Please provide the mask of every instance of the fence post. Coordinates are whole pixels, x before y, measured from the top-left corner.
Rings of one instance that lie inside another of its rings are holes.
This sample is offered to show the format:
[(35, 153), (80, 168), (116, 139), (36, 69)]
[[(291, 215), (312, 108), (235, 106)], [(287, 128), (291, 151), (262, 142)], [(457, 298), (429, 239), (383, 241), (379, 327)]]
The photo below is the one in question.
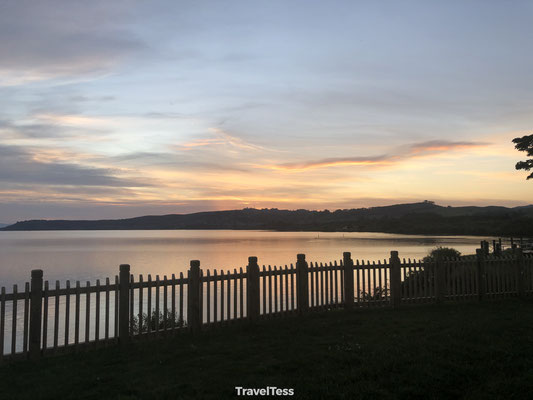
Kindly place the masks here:
[(486, 292), (486, 282), (485, 261), (485, 257), (484, 253), (482, 249), (476, 249), (477, 265), (477, 276), (478, 296), (478, 300), (481, 301), (484, 299)]
[(247, 293), (247, 316), (250, 321), (255, 321), (259, 318), (260, 312), (260, 299), (259, 290), (260, 286), (259, 279), (259, 267), (257, 261), (257, 257), (248, 257), (247, 274), (247, 283), (246, 287)]
[(517, 290), (519, 297), (523, 298), (525, 295), (525, 284), (524, 280), (525, 268), (525, 262), (523, 257), (523, 253), (522, 249), (518, 248), (514, 248), (514, 252), (516, 256), (516, 272), (517, 286)]
[(130, 341), (129, 332), (129, 306), (130, 300), (129, 298), (130, 290), (129, 286), (130, 282), (130, 264), (121, 264), (119, 268), (119, 340), (120, 345), (125, 345)]
[(308, 279), (308, 264), (305, 259), (305, 254), (298, 254), (297, 257), (296, 269), (297, 287), (297, 306), (299, 314), (306, 312), (309, 306)]
[(352, 309), (354, 304), (354, 264), (350, 252), (343, 252), (344, 276), (344, 293), (345, 297), (344, 301), (345, 309)]
[(391, 251), (390, 264), (390, 276), (391, 302), (393, 307), (396, 308), (400, 306), (401, 300), (401, 263), (398, 255), (398, 251)]
[(41, 331), (42, 309), (42, 299), (43, 277), (43, 271), (39, 269), (31, 271), (31, 290), (30, 294), (31, 298), (30, 307), (29, 336), (29, 355), (30, 359), (37, 359), (42, 355), (41, 350)]
[(201, 274), (200, 269), (200, 260), (190, 260), (190, 267), (188, 275), (188, 287), (187, 316), (189, 327), (192, 332), (197, 332), (200, 330), (202, 322), (201, 316), (200, 299)]
[(445, 266), (444, 259), (440, 256), (436, 256), (434, 263), (434, 276), (435, 298), (435, 302), (440, 303), (444, 301), (446, 284), (445, 279)]

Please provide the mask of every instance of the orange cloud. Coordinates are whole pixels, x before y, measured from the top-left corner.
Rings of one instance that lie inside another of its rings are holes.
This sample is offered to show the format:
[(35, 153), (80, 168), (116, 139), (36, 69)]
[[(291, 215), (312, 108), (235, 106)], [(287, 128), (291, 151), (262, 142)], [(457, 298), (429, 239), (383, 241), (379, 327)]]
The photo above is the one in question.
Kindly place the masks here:
[(443, 152), (457, 150), (463, 150), (472, 148), (485, 147), (490, 143), (482, 142), (471, 142), (459, 141), (455, 142), (434, 140), (436, 141), (429, 141), (416, 144), (410, 146), (411, 152), (412, 154), (416, 154), (426, 152)]
[(396, 157), (385, 155), (366, 158), (362, 157), (350, 158), (332, 158), (320, 160), (315, 162), (293, 163), (289, 163), (267, 166), (266, 169), (279, 170), (283, 170), (302, 171), (312, 169), (329, 167), (340, 166), (361, 166), (384, 165), (390, 164), (394, 162)]
[(215, 144), (223, 144), (224, 142), (220, 140), (216, 139), (199, 139), (197, 140), (179, 145), (180, 148), (184, 149), (188, 149), (198, 147), (207, 146)]
[(288, 163), (264, 166), (258, 166), (261, 168), (286, 171), (303, 171), (311, 169), (323, 168), (341, 166), (378, 166), (391, 165), (409, 159), (432, 155), (438, 153), (482, 147), (488, 145), (488, 143), (482, 142), (463, 142), (439, 141), (435, 140), (414, 144), (402, 149), (398, 149), (394, 154), (385, 154), (376, 156), (366, 157), (330, 158), (313, 161), (298, 163)]
[(199, 139), (186, 143), (182, 144), (176, 147), (182, 150), (186, 150), (197, 147), (201, 147), (215, 145), (225, 145), (241, 149), (250, 150), (268, 150), (263, 147), (253, 144), (252, 144), (238, 137), (229, 134), (221, 129), (217, 128), (209, 128), (208, 130), (215, 135), (215, 138)]
[(60, 114), (44, 113), (40, 113), (33, 116), (38, 120), (50, 123), (63, 125), (76, 126), (84, 126), (105, 125), (106, 122), (105, 119), (73, 114)]

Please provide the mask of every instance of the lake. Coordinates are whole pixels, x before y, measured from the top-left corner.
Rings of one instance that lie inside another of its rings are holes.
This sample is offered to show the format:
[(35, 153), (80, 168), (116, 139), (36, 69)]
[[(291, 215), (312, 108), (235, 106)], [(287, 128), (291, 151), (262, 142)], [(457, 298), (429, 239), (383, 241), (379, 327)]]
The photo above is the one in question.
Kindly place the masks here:
[(353, 260), (360, 259), (375, 261), (388, 258), (391, 250), (398, 250), (401, 258), (422, 258), (435, 246), (453, 247), (465, 254), (472, 254), (485, 237), (405, 235), (394, 234), (354, 232), (348, 233), (247, 231), (221, 230), (154, 230), (150, 231), (58, 231), (0, 232), (0, 286), (6, 286), (9, 293), (11, 285), (29, 281), (30, 271), (37, 268), (43, 269), (45, 280), (63, 282), (68, 279), (93, 282), (97, 279), (104, 279), (118, 274), (118, 265), (124, 263), (130, 264), (133, 274), (169, 275), (186, 272), (191, 259), (199, 259), (203, 269), (229, 269), (245, 267), (249, 256), (257, 256), (261, 265), (284, 265), (296, 262), (296, 253), (305, 253), (308, 261), (327, 262), (342, 259), (342, 252), (351, 251)]

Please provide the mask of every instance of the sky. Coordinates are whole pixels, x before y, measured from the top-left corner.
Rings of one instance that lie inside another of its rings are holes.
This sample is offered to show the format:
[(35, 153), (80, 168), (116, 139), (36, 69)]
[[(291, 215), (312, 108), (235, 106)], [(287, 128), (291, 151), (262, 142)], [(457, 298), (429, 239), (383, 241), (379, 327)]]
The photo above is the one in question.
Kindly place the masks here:
[(428, 200), (444, 205), (523, 205), (533, 203), (533, 181), (526, 181), (527, 172), (513, 169), (526, 155), (514, 149), (512, 138), (533, 133), (533, 3), (529, 1), (400, 1), (126, 1), (0, 0), (0, 222), (9, 223), (30, 219), (92, 219), (244, 208), (321, 209), (356, 208)]

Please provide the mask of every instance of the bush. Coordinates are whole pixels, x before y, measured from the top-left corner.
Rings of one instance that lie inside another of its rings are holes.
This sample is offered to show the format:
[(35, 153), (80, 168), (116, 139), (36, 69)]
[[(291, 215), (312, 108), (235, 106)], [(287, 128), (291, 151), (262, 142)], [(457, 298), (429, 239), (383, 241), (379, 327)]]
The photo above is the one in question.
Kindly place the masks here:
[(389, 291), (387, 288), (383, 288), (379, 286), (375, 288), (373, 293), (366, 292), (364, 291), (360, 291), (360, 293), (362, 301), (372, 301), (385, 300), (387, 297)]
[(437, 259), (438, 258), (457, 258), (461, 256), (461, 253), (457, 250), (453, 248), (439, 246), (433, 249), (429, 252), (428, 256), (424, 257), (423, 261), (426, 262), (431, 262)]
[(167, 311), (166, 316), (166, 322), (165, 320), (165, 316), (163, 312), (159, 311), (158, 315), (155, 310), (152, 313), (150, 319), (147, 313), (142, 313), (142, 330), (139, 329), (139, 315), (133, 317), (132, 324), (133, 334), (145, 333), (148, 332), (148, 326), (150, 326), (150, 332), (156, 331), (156, 326), (158, 330), (164, 330), (169, 329), (174, 327), (179, 328), (185, 327), (186, 323), (181, 316), (177, 313), (172, 313), (171, 311)]

